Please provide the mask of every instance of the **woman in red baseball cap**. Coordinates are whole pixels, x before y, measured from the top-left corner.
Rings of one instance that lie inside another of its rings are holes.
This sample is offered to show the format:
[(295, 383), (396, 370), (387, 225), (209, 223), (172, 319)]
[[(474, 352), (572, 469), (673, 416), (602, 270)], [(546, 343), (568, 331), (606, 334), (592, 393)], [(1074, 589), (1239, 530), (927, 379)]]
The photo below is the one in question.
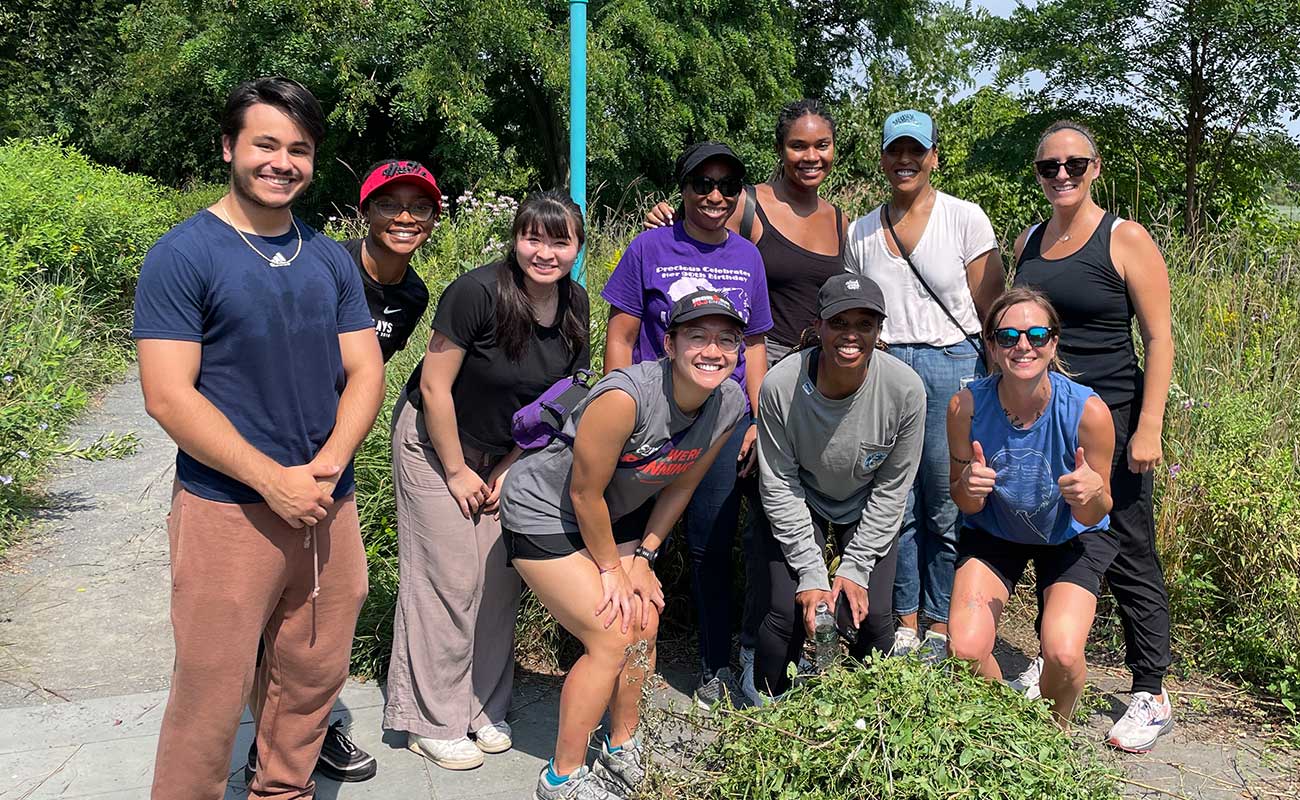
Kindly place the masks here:
[(369, 230), (366, 236), (343, 243), (359, 268), (385, 363), (404, 347), (428, 305), (429, 295), (424, 282), (409, 266), (414, 253), (428, 238), (441, 209), (442, 194), (431, 172), (416, 161), (391, 159), (376, 163), (364, 174), (358, 206), (367, 219)]

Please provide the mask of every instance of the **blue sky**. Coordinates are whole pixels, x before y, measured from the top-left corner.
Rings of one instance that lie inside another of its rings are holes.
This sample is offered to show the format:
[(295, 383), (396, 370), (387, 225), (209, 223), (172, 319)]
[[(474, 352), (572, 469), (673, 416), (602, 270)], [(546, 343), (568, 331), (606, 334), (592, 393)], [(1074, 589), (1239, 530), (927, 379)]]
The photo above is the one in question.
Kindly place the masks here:
[[(1017, 6), (1022, 5), (1016, 0), (972, 0), (973, 5), (986, 9), (992, 13), (1003, 17), (1008, 16)], [(1300, 139), (1300, 120), (1286, 122), (1286, 128), (1293, 139)], [(1027, 0), (1024, 5), (1034, 5), (1034, 0)]]

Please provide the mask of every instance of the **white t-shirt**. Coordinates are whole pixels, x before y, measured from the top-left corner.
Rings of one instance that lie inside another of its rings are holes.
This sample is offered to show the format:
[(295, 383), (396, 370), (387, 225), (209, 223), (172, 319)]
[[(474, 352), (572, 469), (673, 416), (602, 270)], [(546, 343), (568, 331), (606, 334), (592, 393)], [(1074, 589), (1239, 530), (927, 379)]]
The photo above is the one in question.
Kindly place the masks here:
[(959, 332), (918, 280), (904, 259), (891, 253), (885, 244), (890, 231), (882, 225), (880, 206), (853, 222), (849, 228), (844, 262), (848, 271), (864, 275), (877, 283), (883, 292), (887, 314), (881, 338), (887, 344), (923, 344), (942, 347), (962, 342), (966, 334), (978, 335), (980, 324), (967, 281), (966, 267), (973, 259), (999, 246), (987, 214), (976, 204), (937, 191), (933, 211), (911, 257), (914, 264), (964, 329)]

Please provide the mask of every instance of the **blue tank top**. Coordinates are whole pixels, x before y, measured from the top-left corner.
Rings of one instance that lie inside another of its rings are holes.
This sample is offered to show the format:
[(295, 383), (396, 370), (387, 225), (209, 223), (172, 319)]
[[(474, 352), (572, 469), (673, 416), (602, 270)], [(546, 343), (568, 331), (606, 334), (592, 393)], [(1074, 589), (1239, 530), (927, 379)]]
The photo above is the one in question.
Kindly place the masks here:
[(1002, 375), (998, 374), (975, 381), (968, 386), (974, 399), (971, 439), (980, 442), (988, 464), (997, 474), (996, 484), (981, 511), (966, 518), (968, 523), (999, 538), (1023, 544), (1054, 545), (1067, 541), (1084, 531), (1109, 528), (1109, 516), (1093, 526), (1084, 526), (1076, 521), (1059, 491), (1057, 480), (1075, 469), (1075, 452), (1079, 445), (1078, 429), (1087, 399), (1097, 393), (1055, 372), (1050, 372), (1051, 397), (1045, 413), (1027, 429), (1017, 429), (1007, 419), (996, 392)]

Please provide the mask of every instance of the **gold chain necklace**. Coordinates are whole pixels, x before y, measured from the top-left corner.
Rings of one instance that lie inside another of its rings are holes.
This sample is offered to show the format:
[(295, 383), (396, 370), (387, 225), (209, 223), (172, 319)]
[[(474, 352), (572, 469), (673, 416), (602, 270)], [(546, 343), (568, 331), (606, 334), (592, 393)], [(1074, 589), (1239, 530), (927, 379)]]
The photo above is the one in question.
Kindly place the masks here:
[(291, 222), (297, 238), (297, 245), (292, 257), (286, 259), (278, 250), (273, 257), (268, 257), (260, 251), (238, 227), (233, 224), (223, 204), (220, 208), (224, 222), (230, 226), (250, 248), (273, 268), (287, 267), (300, 255), (303, 241), (301, 233), (294, 218), (291, 214)]

